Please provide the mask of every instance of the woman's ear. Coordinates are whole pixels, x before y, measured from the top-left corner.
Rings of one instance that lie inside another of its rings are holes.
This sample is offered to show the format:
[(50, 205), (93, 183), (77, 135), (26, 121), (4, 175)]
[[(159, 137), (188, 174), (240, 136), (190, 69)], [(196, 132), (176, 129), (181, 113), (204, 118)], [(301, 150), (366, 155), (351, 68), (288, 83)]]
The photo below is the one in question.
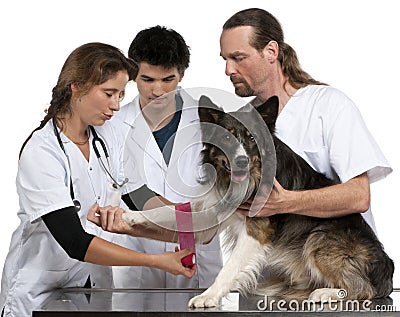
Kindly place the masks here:
[(81, 99), (83, 95), (82, 90), (79, 84), (77, 83), (71, 83), (70, 87), (71, 87), (72, 96), (71, 97), (71, 101), (81, 101)]
[(71, 91), (74, 93), (78, 93), (79, 91), (79, 87), (77, 83), (71, 83)]
[(180, 79), (179, 77), (179, 82), (183, 79), (184, 75), (185, 72), (183, 71), (179, 73)]

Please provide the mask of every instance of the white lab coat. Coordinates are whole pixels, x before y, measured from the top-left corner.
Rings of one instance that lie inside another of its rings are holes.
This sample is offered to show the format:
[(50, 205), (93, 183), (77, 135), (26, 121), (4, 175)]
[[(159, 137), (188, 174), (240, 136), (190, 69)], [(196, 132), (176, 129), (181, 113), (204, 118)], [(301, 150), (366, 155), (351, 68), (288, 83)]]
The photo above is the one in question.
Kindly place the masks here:
[[(52, 236), (42, 220), (41, 216), (53, 211), (73, 205), (70, 195), (70, 175), (72, 179), (75, 196), (80, 202), (82, 207), (78, 213), (82, 224), (86, 231), (111, 241), (113, 234), (103, 232), (100, 228), (86, 220), (88, 210), (96, 202), (102, 205), (110, 204), (113, 197), (118, 193), (112, 188), (110, 179), (103, 171), (91, 145), (89, 163), (84, 157), (80, 151), (64, 134), (60, 133), (70, 164), (60, 146), (54, 133), (53, 126), (51, 120), (43, 128), (35, 133), (27, 144), (20, 159), (16, 182), (20, 208), (18, 215), (21, 221), (18, 227), (13, 234), (9, 251), (6, 259), (2, 278), (0, 302), (0, 307), (5, 307), (4, 316), (23, 317), (31, 316), (31, 311), (44, 302), (55, 288), (76, 287), (82, 287), (90, 274), (92, 287), (112, 287), (112, 268), (83, 262), (70, 258)], [(122, 151), (117, 136), (107, 121), (103, 127), (95, 127), (98, 134), (107, 145), (115, 177), (120, 181), (123, 179)], [(99, 145), (99, 151), (103, 156), (103, 151)], [(91, 136), (89, 142), (93, 141)]]
[[(197, 102), (183, 90), (179, 90), (180, 95), (183, 101), (182, 115), (175, 138), (169, 165), (165, 164), (162, 154), (141, 112), (138, 95), (131, 103), (124, 106), (112, 121), (116, 129), (120, 129), (125, 138), (125, 173), (130, 180), (127, 187), (129, 191), (137, 189), (146, 184), (150, 189), (171, 201), (175, 203), (189, 202), (201, 187), (198, 183), (201, 159), (200, 152), (202, 148), (200, 127), (198, 113)], [(144, 267), (113, 267), (115, 287), (128, 288), (185, 288), (208, 287), (213, 283), (222, 266), (222, 255), (218, 236), (209, 245), (196, 246), (197, 256), (197, 271), (195, 276), (191, 279), (166, 273), (160, 270)], [(132, 249), (148, 253), (160, 253), (166, 251), (174, 251), (176, 244), (157, 241), (149, 239), (124, 236), (117, 236), (115, 242)]]
[[(276, 135), (293, 150), (310, 164), (314, 169), (332, 179), (339, 178), (343, 183), (367, 171), (370, 183), (380, 180), (392, 172), (392, 169), (367, 127), (357, 107), (344, 93), (330, 86), (316, 85), (310, 85), (297, 91), (289, 100), (279, 115), (276, 124)], [(371, 208), (362, 215), (374, 231), (375, 226)]]

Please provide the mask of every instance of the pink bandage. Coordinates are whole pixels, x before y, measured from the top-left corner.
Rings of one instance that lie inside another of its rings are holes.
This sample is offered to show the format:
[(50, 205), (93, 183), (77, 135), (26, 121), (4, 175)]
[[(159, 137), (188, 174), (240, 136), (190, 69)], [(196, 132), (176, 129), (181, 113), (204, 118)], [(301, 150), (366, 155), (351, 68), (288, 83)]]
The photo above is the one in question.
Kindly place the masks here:
[[(176, 221), (177, 221), (178, 236), (181, 250), (191, 248), (195, 251), (195, 239), (193, 229), (192, 216), (191, 211), (190, 202), (182, 204), (175, 206)], [(196, 255), (195, 252), (181, 259), (182, 264), (187, 267), (192, 267), (195, 263), (195, 257)]]

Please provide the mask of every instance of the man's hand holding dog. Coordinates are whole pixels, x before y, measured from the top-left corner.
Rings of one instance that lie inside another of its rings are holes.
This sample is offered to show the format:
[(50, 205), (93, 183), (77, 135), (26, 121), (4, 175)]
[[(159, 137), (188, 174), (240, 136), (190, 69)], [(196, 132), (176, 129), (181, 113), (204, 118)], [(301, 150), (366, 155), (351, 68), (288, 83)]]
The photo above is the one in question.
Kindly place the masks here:
[(363, 173), (347, 181), (347, 182), (321, 188), (309, 190), (287, 190), (282, 187), (276, 179), (274, 179), (274, 187), (269, 196), (267, 190), (265, 195), (259, 195), (254, 200), (250, 200), (239, 206), (238, 211), (246, 216), (254, 216), (254, 212), (256, 217), (266, 217), (281, 213), (294, 213), (308, 216), (324, 218), (334, 217), (338, 217), (354, 213), (361, 213), (367, 211), (370, 204), (370, 191), (368, 173)]
[(284, 189), (276, 179), (274, 179), (273, 188), (270, 192), (268, 197), (268, 192), (264, 194), (258, 195), (254, 199), (250, 199), (244, 203), (240, 205), (237, 211), (246, 216), (252, 215), (251, 211), (256, 212), (255, 217), (266, 217), (281, 213), (288, 213), (292, 211), (294, 204), (294, 200), (296, 193), (295, 191), (291, 191)]

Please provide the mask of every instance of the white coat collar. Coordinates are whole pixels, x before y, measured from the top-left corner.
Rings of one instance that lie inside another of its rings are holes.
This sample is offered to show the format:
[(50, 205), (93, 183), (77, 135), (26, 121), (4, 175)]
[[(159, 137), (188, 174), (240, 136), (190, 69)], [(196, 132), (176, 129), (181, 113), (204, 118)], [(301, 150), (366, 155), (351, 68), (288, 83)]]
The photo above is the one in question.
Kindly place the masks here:
[[(139, 102), (139, 96), (136, 96), (132, 102), (121, 108), (121, 118), (123, 122), (131, 127), (130, 131), (128, 134), (129, 141), (135, 142), (138, 146), (155, 160), (158, 164), (164, 168), (166, 168), (162, 154), (142, 113)], [(179, 92), (183, 102), (182, 114), (176, 135), (169, 165), (171, 166), (179, 157), (182, 152), (195, 142), (200, 142), (200, 132), (198, 110), (198, 102), (191, 97), (187, 92), (179, 88)]]
[(173, 149), (170, 160), (169, 167), (172, 167), (178, 160), (185, 151), (189, 151), (189, 148), (195, 144), (201, 142), (201, 137), (199, 120), (198, 109), (198, 102), (184, 90), (180, 88), (179, 92), (183, 102), (182, 115), (175, 138), (174, 143)]
[[(178, 88), (179, 93), (183, 101), (183, 107), (182, 112), (186, 114), (181, 118), (181, 123), (186, 125), (192, 122), (199, 121), (198, 110), (198, 102), (183, 89), (179, 87)], [(123, 122), (134, 128), (139, 123), (138, 118), (142, 117), (144, 120), (140, 106), (139, 99), (139, 95), (137, 95), (132, 102), (129, 103), (122, 107), (120, 111), (120, 116)]]

